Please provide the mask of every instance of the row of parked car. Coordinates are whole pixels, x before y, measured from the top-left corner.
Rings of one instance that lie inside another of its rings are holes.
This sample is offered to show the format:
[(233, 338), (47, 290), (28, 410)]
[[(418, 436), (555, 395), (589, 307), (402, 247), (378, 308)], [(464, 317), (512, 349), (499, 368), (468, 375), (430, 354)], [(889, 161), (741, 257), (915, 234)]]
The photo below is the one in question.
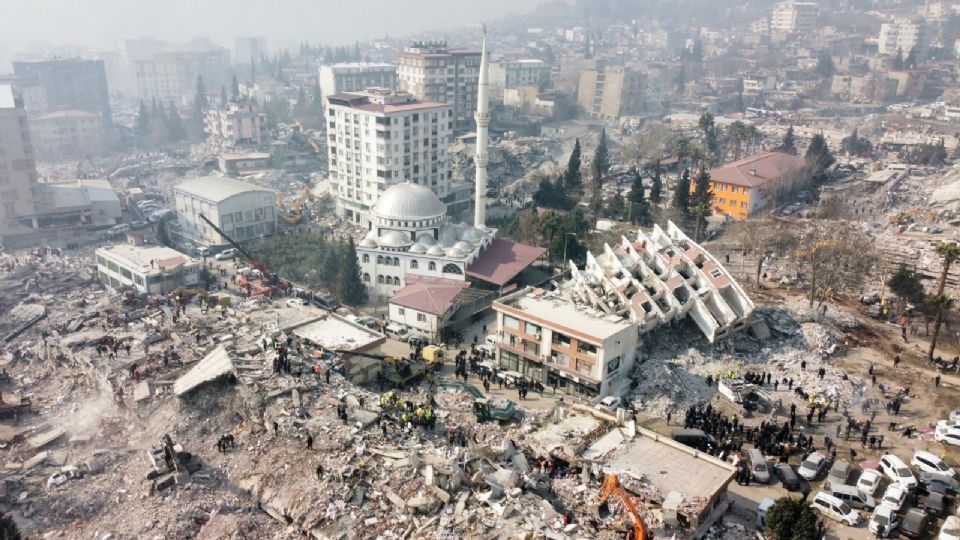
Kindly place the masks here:
[[(933, 453), (917, 449), (909, 466), (894, 454), (883, 455), (879, 460), (877, 469), (863, 469), (854, 483), (855, 468), (849, 461), (839, 460), (831, 464), (821, 490), (813, 497), (812, 506), (826, 517), (854, 526), (861, 524), (860, 510), (872, 511), (867, 528), (878, 537), (887, 537), (896, 530), (907, 538), (918, 538), (923, 535), (932, 520), (942, 515), (950, 504), (950, 497), (956, 495), (960, 488), (954, 469)], [(828, 461), (822, 453), (814, 452), (806, 457), (796, 471), (799, 476), (809, 481), (815, 480), (827, 467)], [(950, 515), (941, 528), (939, 540), (960, 540), (960, 518)], [(789, 483), (790, 472), (787, 464), (778, 464), (777, 471), (787, 489), (799, 487), (799, 481)], [(881, 487), (885, 482), (888, 486), (881, 492)]]

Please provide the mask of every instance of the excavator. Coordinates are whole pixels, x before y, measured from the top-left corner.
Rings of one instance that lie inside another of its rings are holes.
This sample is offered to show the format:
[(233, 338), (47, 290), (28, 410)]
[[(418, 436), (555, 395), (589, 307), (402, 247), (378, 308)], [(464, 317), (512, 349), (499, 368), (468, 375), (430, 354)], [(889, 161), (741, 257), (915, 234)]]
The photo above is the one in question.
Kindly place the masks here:
[(360, 351), (336, 350), (334, 352), (344, 357), (351, 356), (358, 356), (375, 359), (381, 361), (381, 373), (384, 380), (390, 383), (393, 387), (401, 388), (425, 375), (428, 368), (424, 362), (408, 360), (380, 354), (370, 353)]
[(631, 517), (633, 522), (633, 529), (627, 531), (626, 540), (653, 540), (653, 533), (648, 529), (639, 512), (632, 498), (620, 484), (618, 478), (615, 474), (608, 474), (604, 481), (598, 498), (602, 506), (605, 505), (610, 497), (615, 494)]
[(198, 216), (232, 245), (239, 253), (249, 261), (250, 265), (258, 270), (261, 274), (261, 284), (255, 284), (250, 282), (247, 276), (240, 275), (241, 285), (250, 286), (250, 296), (264, 296), (271, 298), (279, 291), (280, 281), (279, 277), (271, 272), (241, 245), (234, 240), (204, 215), (202, 213)]
[(280, 211), (278, 212), (282, 220), (286, 223), (292, 225), (299, 223), (302, 219), (302, 205), (306, 200), (313, 198), (309, 187), (304, 187), (296, 196), (289, 211), (285, 211), (282, 199), (282, 195), (278, 192), (277, 197), (277, 206)]

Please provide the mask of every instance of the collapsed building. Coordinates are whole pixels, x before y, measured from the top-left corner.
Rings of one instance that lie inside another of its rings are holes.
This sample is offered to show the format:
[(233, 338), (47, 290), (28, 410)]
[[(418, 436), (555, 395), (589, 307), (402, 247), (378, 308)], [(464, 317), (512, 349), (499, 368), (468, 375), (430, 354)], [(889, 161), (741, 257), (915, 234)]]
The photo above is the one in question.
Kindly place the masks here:
[(500, 368), (574, 393), (598, 396), (623, 393), (630, 384), (629, 374), (641, 353), (644, 337), (663, 325), (689, 318), (712, 343), (748, 326), (755, 305), (726, 269), (705, 249), (690, 239), (671, 221), (665, 231), (656, 225), (649, 235), (639, 229), (633, 242), (624, 236), (616, 247), (605, 244), (601, 255), (588, 254), (585, 267), (580, 269), (570, 262), (571, 277), (555, 291), (527, 288), (493, 303), (497, 314), (497, 357)]

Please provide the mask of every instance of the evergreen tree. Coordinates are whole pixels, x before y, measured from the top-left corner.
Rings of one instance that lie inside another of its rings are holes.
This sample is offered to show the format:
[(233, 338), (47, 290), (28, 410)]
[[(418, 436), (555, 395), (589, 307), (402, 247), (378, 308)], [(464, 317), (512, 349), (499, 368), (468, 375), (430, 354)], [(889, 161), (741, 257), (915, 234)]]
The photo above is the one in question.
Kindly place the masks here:
[(179, 112), (172, 101), (169, 104), (167, 128), (169, 140), (172, 142), (181, 142), (187, 139), (187, 133)]
[(610, 165), (605, 129), (602, 129), (596, 151), (595, 151), (591, 165), (591, 169), (593, 178), (593, 202), (595, 215), (599, 215), (603, 180), (609, 171)]
[(673, 208), (680, 212), (685, 216), (689, 215), (690, 189), (690, 173), (689, 169), (685, 169), (678, 181), (673, 195), (672, 204)]
[(199, 133), (203, 134), (204, 118), (208, 106), (206, 89), (202, 75), (198, 75), (197, 78), (194, 103), (194, 123)]
[(689, 141), (684, 134), (681, 133), (674, 145), (674, 155), (678, 161), (678, 166), (682, 168), (686, 159), (691, 155), (691, 146)]
[(239, 83), (236, 73), (233, 73), (231, 83), (231, 96), (233, 100), (238, 100), (240, 92)]
[(656, 205), (660, 204), (662, 198), (663, 184), (661, 176), (662, 172), (661, 168), (660, 161), (656, 160), (650, 174), (651, 178), (650, 202)]
[(916, 47), (913, 47), (909, 52), (903, 63), (903, 67), (906, 69), (916, 69), (918, 64), (918, 57)]
[(548, 178), (544, 178), (540, 183), (537, 190), (532, 197), (534, 203), (538, 206), (560, 209), (568, 209), (572, 206), (572, 202), (563, 186), (562, 178), (558, 178), (555, 183)]
[(578, 137), (575, 141), (575, 145), (570, 155), (565, 173), (563, 178), (565, 187), (569, 190), (573, 191), (578, 190), (582, 187), (581, 166), (581, 147)]
[(898, 47), (897, 53), (892, 62), (891, 69), (895, 71), (903, 70), (904, 66), (904, 59), (902, 49)]
[(158, 102), (157, 107), (157, 111), (153, 116), (153, 121), (151, 124), (151, 137), (154, 146), (164, 146), (168, 141), (168, 118), (162, 102)]
[(841, 147), (848, 155), (862, 157), (869, 156), (872, 152), (872, 145), (868, 139), (858, 136), (858, 129), (855, 127), (850, 136), (844, 138), (841, 142)]
[(151, 110), (151, 116), (156, 117), (158, 113), (158, 102), (156, 98), (157, 97), (152, 97)]
[(337, 287), (340, 270), (340, 263), (344, 260), (341, 256), (341, 252), (345, 249), (342, 242), (332, 242), (327, 245), (325, 250), (323, 251), (322, 264), (319, 269), (320, 277), (321, 282), (328, 288), (333, 289)]
[(226, 109), (228, 101), (228, 96), (225, 85), (222, 85), (220, 91), (220, 104), (222, 108)]
[(798, 498), (782, 497), (775, 502), (768, 512), (765, 528), (770, 533), (778, 540), (815, 540), (819, 538), (817, 522), (817, 515), (809, 505)]
[(630, 221), (633, 223), (638, 223), (643, 226), (649, 226), (652, 222), (650, 214), (650, 208), (645, 196), (645, 189), (643, 185), (641, 176), (638, 170), (634, 170), (634, 176), (629, 194), (628, 200), (630, 205), (629, 208)]
[(354, 242), (350, 236), (348, 242), (342, 251), (340, 269), (338, 282), (341, 302), (351, 306), (360, 306), (367, 302), (368, 297), (366, 288), (362, 282), (360, 269)]
[(813, 137), (805, 155), (806, 164), (811, 168), (814, 177), (821, 176), (834, 162), (834, 158), (828, 147), (825, 139), (821, 132)]
[(699, 118), (698, 125), (702, 132), (703, 132), (706, 150), (712, 161), (712, 157), (716, 156), (719, 147), (717, 137), (714, 116), (709, 112), (703, 112)]
[(139, 140), (142, 144), (146, 140), (150, 133), (150, 117), (146, 105), (143, 100), (140, 100), (136, 126), (136, 133)]
[(797, 151), (795, 143), (795, 139), (794, 130), (792, 125), (790, 125), (787, 130), (779, 147), (778, 146), (778, 151), (796, 155)]
[(707, 226), (707, 218), (712, 214), (713, 198), (713, 193), (710, 185), (711, 179), (709, 174), (702, 165), (694, 181), (693, 194), (689, 197), (690, 213), (695, 219), (694, 236), (697, 243), (704, 237)]

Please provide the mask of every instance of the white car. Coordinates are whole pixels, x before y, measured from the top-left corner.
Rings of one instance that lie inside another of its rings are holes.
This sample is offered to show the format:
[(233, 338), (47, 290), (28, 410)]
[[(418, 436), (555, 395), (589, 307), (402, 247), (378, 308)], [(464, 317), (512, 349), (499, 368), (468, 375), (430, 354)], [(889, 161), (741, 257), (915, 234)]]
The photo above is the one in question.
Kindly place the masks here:
[(951, 418), (949, 419), (939, 420), (936, 425), (936, 427), (953, 428), (960, 428), (960, 419)]
[(941, 459), (933, 453), (921, 450), (917, 450), (914, 454), (911, 463), (912, 466), (923, 472), (944, 474), (953, 477), (955, 473), (954, 469), (948, 465)]
[(236, 257), (237, 253), (237, 250), (233, 248), (229, 248), (215, 255), (215, 259), (220, 261), (225, 260), (230, 260)]
[(858, 525), (860, 521), (860, 515), (841, 500), (825, 492), (818, 492), (814, 497), (813, 501), (811, 506), (827, 517), (843, 522), (852, 527)]
[(909, 492), (906, 487), (898, 483), (891, 483), (886, 490), (881, 501), (881, 505), (888, 506), (898, 513), (903, 506), (904, 506)]
[(918, 482), (912, 471), (909, 468), (900, 458), (892, 454), (886, 454), (880, 458), (879, 462), (880, 470), (890, 479), (894, 482), (901, 484), (909, 490), (917, 486)]
[(935, 440), (939, 442), (960, 446), (960, 427), (953, 427), (943, 426), (938, 423), (934, 433)]
[(891, 507), (884, 505), (880, 505), (874, 511), (870, 519), (868, 527), (870, 532), (879, 538), (888, 537), (899, 525), (899, 518), (896, 513)]
[(960, 517), (952, 514), (945, 519), (938, 535), (937, 540), (960, 540)]
[(875, 494), (882, 480), (883, 476), (879, 471), (872, 469), (864, 469), (857, 482), (856, 487), (866, 494), (872, 496)]
[(826, 458), (820, 452), (812, 452), (800, 465), (797, 471), (800, 476), (809, 481), (817, 477), (817, 476), (824, 467), (826, 463)]
[(286, 305), (289, 307), (297, 307), (308, 306), (307, 302), (303, 299), (299, 298), (292, 298), (287, 300)]
[(951, 420), (956, 421), (960, 421), (960, 410), (952, 410), (949, 415), (948, 418)]

